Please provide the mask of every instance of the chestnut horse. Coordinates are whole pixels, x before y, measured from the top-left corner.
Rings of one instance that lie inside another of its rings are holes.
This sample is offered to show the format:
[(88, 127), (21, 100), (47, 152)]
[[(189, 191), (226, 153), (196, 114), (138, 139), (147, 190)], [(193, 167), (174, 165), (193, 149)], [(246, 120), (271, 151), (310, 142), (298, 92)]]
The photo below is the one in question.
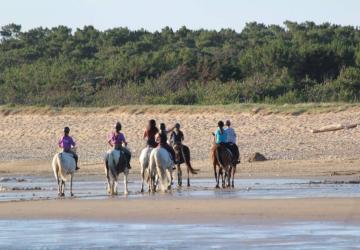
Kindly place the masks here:
[(232, 154), (230, 150), (224, 145), (218, 145), (214, 143), (211, 149), (211, 157), (213, 164), (214, 172), (216, 183), (216, 188), (220, 188), (219, 184), (220, 178), (221, 175), (222, 179), (222, 186), (223, 188), (228, 187), (230, 187), (230, 182), (232, 177), (232, 180), (231, 187), (234, 187), (234, 177), (236, 170), (236, 164), (233, 163)]

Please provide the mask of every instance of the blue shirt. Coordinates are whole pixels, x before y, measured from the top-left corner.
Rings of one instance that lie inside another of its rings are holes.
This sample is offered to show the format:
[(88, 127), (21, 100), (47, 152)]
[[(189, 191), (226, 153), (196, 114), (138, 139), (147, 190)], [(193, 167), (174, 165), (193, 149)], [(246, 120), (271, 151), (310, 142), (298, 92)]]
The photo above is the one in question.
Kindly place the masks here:
[(221, 133), (220, 128), (218, 128), (215, 133), (216, 142), (217, 144), (222, 143), (226, 143), (227, 141), (227, 135), (225, 130), (223, 130), (223, 133)]

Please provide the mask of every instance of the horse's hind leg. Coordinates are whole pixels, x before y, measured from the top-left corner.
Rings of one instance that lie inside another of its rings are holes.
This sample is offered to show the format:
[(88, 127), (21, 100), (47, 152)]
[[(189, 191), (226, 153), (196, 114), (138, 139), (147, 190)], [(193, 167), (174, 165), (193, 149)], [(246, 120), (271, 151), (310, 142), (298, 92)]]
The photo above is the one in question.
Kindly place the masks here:
[(145, 170), (141, 165), (141, 188), (140, 192), (143, 193), (144, 192), (144, 188), (145, 174)]
[(73, 196), (74, 196), (72, 191), (73, 181), (73, 174), (71, 174), (70, 179), (70, 195)]
[(182, 185), (182, 172), (180, 164), (178, 164), (177, 167), (177, 172), (178, 182), (178, 186), (181, 187)]
[(218, 175), (217, 171), (217, 167), (216, 163), (213, 164), (214, 172), (214, 173), (216, 184), (215, 188), (220, 188), (219, 183), (219, 176), (220, 172)]
[(224, 171), (224, 170), (222, 167), (219, 172), (220, 172), (222, 183), (222, 188), (225, 188), (226, 187), (226, 183), (225, 182), (227, 181), (225, 181), (227, 177), (227, 171)]
[(188, 166), (187, 169), (187, 186), (190, 187), (190, 170)]
[(56, 173), (56, 177), (58, 188), (58, 196), (61, 197), (61, 183), (58, 173)]
[(61, 180), (61, 196), (64, 197), (65, 195), (65, 181)]
[(124, 175), (124, 194), (127, 195), (128, 195), (128, 170), (125, 170)]
[(234, 178), (236, 171), (236, 165), (232, 167), (232, 188), (234, 188)]

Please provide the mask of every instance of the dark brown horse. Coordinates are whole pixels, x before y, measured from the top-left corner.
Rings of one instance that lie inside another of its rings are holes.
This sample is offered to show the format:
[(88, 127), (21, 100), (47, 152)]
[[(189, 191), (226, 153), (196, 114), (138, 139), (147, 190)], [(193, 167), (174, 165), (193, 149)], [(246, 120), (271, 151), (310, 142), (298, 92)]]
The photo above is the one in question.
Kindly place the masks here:
[(230, 187), (230, 180), (231, 182), (231, 186), (234, 187), (234, 178), (236, 170), (236, 164), (233, 163), (232, 154), (228, 148), (224, 145), (218, 145), (214, 143), (211, 150), (211, 157), (213, 164), (215, 180), (216, 180), (216, 188), (220, 188), (219, 183), (220, 179), (220, 175), (222, 179), (222, 186), (223, 188), (228, 187)]
[(187, 167), (187, 185), (189, 188), (190, 184), (190, 173), (193, 174), (197, 174), (199, 170), (192, 167), (190, 160), (190, 151), (188, 147), (184, 145), (180, 144), (175, 144), (173, 147), (174, 149), (177, 162), (178, 162), (177, 167), (178, 182), (178, 186), (182, 186), (182, 175), (181, 164), (185, 163)]

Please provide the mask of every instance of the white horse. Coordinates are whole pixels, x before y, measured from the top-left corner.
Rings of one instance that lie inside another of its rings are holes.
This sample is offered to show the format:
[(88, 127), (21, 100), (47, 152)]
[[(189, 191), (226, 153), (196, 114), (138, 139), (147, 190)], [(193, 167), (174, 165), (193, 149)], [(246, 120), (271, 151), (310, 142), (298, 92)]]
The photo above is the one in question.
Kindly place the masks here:
[[(150, 155), (153, 149), (152, 147), (148, 146), (142, 150), (140, 155), (139, 158), (141, 170), (141, 175), (142, 181), (141, 188), (141, 192), (144, 192), (144, 187), (145, 177), (147, 181), (146, 181), (148, 184), (149, 173), (148, 168), (150, 159)], [(146, 177), (147, 174), (147, 179)]]
[(149, 191), (155, 191), (157, 182), (160, 184), (160, 189), (164, 192), (171, 189), (173, 164), (174, 164), (168, 151), (161, 147), (159, 147), (152, 150), (150, 154), (149, 173), (150, 180), (149, 183)]
[[(105, 156), (105, 172), (107, 180), (107, 190), (108, 194), (113, 195), (117, 195), (117, 187), (118, 175), (123, 172), (124, 174), (124, 194), (127, 195), (128, 193), (128, 175), (129, 171), (128, 167), (128, 163), (124, 153), (119, 150), (111, 149), (113, 150), (108, 150)], [(120, 163), (119, 165), (119, 161), (120, 159)]]
[(52, 166), (55, 178), (57, 180), (58, 188), (58, 196), (65, 196), (65, 182), (67, 181), (67, 177), (70, 176), (70, 195), (73, 196), (72, 187), (74, 172), (75, 174), (76, 164), (75, 159), (71, 153), (61, 152), (62, 153), (57, 153), (53, 158), (52, 162)]

